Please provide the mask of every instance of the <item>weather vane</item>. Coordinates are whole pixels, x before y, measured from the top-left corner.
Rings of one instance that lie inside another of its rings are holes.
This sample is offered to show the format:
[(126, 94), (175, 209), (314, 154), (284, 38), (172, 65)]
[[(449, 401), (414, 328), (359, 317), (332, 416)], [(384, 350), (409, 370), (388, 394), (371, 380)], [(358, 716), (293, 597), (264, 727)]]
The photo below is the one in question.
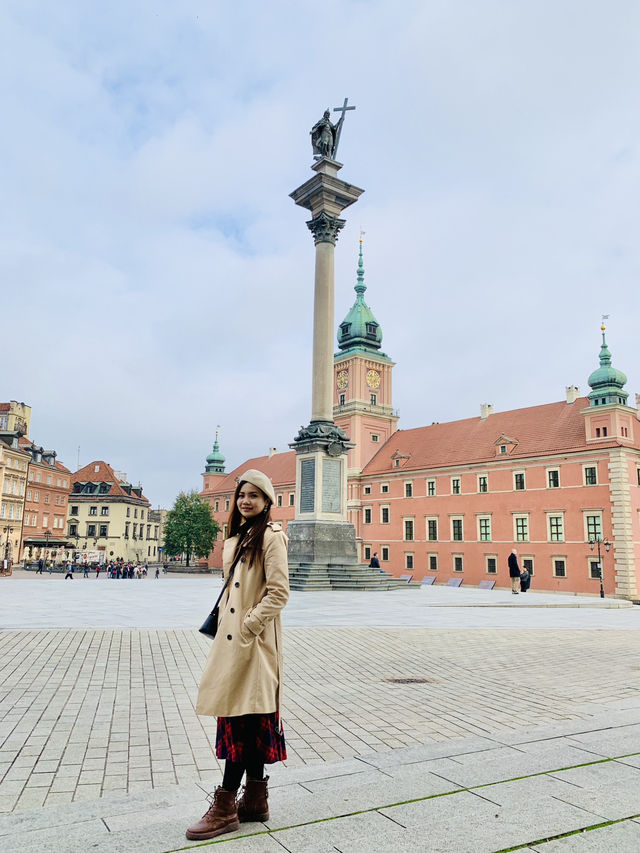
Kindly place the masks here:
[(334, 160), (336, 159), (343, 124), (346, 111), (355, 110), (356, 106), (348, 106), (348, 98), (345, 98), (342, 106), (334, 108), (334, 112), (340, 112), (341, 116), (335, 125), (330, 120), (330, 112), (329, 108), (326, 109), (321, 120), (316, 123), (310, 132), (313, 152), (315, 159), (320, 159), (324, 157)]

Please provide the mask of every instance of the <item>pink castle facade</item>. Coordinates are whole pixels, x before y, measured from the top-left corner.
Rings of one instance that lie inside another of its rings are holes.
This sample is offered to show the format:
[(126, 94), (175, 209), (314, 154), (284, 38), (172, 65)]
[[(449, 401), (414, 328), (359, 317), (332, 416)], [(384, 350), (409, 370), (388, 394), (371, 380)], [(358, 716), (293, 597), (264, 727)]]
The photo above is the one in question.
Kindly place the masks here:
[[(495, 414), (490, 405), (482, 405), (480, 417), (406, 430), (396, 430), (397, 418), (392, 406), (392, 361), (379, 350), (382, 333), (365, 301), (361, 253), (356, 303), (340, 327), (334, 366), (334, 419), (355, 444), (348, 457), (348, 520), (354, 525), (363, 563), (377, 553), (382, 568), (395, 575), (411, 574), (416, 581), (434, 575), (438, 584), (459, 576), (465, 585), (477, 586), (481, 581), (495, 580), (498, 587), (509, 587), (507, 557), (515, 547), (520, 564), (532, 573), (532, 588), (570, 593), (600, 593), (599, 541), (605, 595), (640, 600), (640, 425), (638, 409), (627, 405), (626, 376), (612, 367), (603, 329), (599, 368), (589, 376), (590, 396), (581, 398), (576, 387), (566, 388), (566, 400)], [(202, 496), (209, 501), (223, 533), (237, 479), (248, 468), (259, 468), (273, 480), (277, 500), (272, 515), (284, 525), (295, 516), (295, 453), (291, 451), (247, 460), (227, 474), (216, 442), (204, 476)], [(210, 567), (221, 566), (221, 541), (209, 557)]]

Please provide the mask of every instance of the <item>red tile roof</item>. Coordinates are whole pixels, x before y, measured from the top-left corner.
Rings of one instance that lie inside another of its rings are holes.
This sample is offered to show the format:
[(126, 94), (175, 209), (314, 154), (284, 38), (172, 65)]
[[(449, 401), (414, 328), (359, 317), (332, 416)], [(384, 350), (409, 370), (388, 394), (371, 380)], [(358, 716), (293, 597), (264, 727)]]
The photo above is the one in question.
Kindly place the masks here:
[[(92, 483), (104, 482), (113, 484), (108, 494), (108, 497), (126, 497), (136, 500), (140, 500), (150, 506), (148, 499), (143, 494), (140, 498), (134, 493), (129, 495), (126, 490), (122, 487), (111, 466), (107, 463), (103, 461), (93, 461), (72, 474), (71, 479), (72, 484), (77, 482)], [(94, 470), (98, 465), (98, 471)]]
[(10, 410), (10, 404), (8, 403), (0, 403), (0, 412), (9, 412)]
[(256, 469), (267, 475), (271, 480), (275, 489), (286, 487), (293, 488), (295, 484), (296, 462), (296, 454), (294, 450), (275, 454), (270, 458), (266, 456), (253, 458), (246, 461), (232, 471), (228, 473), (224, 479), (213, 478), (212, 488), (206, 490), (206, 494), (233, 493), (236, 487), (236, 479), (249, 469)]
[[(380, 449), (363, 470), (364, 476), (398, 470), (393, 461), (393, 455), (397, 452), (408, 459), (402, 461), (400, 469), (428, 469), (479, 462), (487, 462), (496, 458), (496, 446), (502, 436), (518, 442), (516, 447), (508, 453), (508, 458), (519, 458), (558, 452), (579, 450), (587, 447), (585, 436), (585, 420), (580, 411), (588, 406), (588, 399), (583, 397), (570, 404), (559, 402), (491, 414), (484, 420), (479, 417), (395, 432)], [(610, 444), (616, 445), (615, 438)]]

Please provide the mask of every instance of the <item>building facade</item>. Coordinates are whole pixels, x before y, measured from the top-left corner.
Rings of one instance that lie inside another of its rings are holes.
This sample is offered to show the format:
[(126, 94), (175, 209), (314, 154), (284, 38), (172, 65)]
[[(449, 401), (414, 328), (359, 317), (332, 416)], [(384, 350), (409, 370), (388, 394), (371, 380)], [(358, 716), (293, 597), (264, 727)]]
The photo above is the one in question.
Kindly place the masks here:
[[(582, 398), (576, 386), (567, 387), (564, 401), (499, 413), (483, 403), (479, 417), (399, 431), (392, 398), (392, 360), (380, 350), (383, 332), (364, 299), (365, 288), (361, 244), (355, 304), (337, 331), (339, 350), (334, 359), (334, 419), (355, 445), (348, 457), (348, 519), (354, 525), (363, 563), (377, 553), (383, 568), (396, 575), (411, 573), (416, 581), (433, 575), (440, 583), (457, 576), (470, 586), (492, 579), (500, 586), (509, 587), (507, 556), (515, 547), (521, 564), (532, 572), (532, 588), (575, 593), (599, 593), (601, 572), (605, 593), (635, 600), (640, 598), (640, 426), (638, 409), (627, 404), (626, 375), (613, 367), (603, 326), (598, 368), (587, 378), (591, 393)], [(215, 518), (224, 526), (238, 475), (248, 468), (259, 468), (271, 477), (278, 497), (273, 516), (285, 524), (295, 516), (295, 453), (291, 452), (247, 460), (227, 475), (216, 437), (213, 457), (204, 474), (203, 497), (210, 501)], [(209, 557), (210, 566), (220, 566), (220, 547)]]
[(57, 460), (55, 451), (46, 450), (23, 437), (20, 442), (22, 448), (29, 456), (29, 461), (25, 499), (21, 549), (21, 560), (26, 564), (42, 559), (58, 564), (72, 558), (66, 524), (69, 494), (71, 490), (71, 472)]
[(72, 489), (69, 498), (67, 521), (67, 536), (75, 545), (75, 550), (81, 554), (96, 553), (100, 562), (118, 559), (140, 563), (156, 558), (160, 532), (159, 526), (149, 518), (150, 503), (144, 495), (141, 486), (132, 486), (125, 474), (116, 471), (104, 461), (94, 461), (75, 472), (71, 477)]
[(21, 446), (21, 439), (28, 434), (31, 407), (16, 401), (0, 404), (0, 529), (2, 536), (0, 543), (0, 558), (7, 567), (19, 559), (22, 534), (27, 476), (30, 457)]

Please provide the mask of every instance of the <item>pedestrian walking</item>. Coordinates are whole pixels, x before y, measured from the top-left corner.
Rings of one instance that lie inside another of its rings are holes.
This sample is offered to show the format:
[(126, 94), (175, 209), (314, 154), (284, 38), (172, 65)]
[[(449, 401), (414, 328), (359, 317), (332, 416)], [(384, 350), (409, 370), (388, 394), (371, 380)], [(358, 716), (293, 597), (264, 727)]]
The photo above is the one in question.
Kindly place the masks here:
[[(226, 761), (222, 785), (216, 788), (210, 808), (200, 820), (186, 831), (187, 839), (204, 840), (238, 829), (241, 822), (269, 820), (267, 777), (263, 765), (287, 759), (281, 718), (282, 642), (281, 612), (289, 598), (289, 579), (287, 557), (287, 539), (279, 524), (270, 521), (270, 510), (276, 499), (273, 485), (264, 473), (252, 469), (243, 474), (235, 491), (223, 553), (223, 576), (230, 581), (219, 605), (218, 628), (201, 679), (196, 710), (199, 715), (217, 716), (216, 756)], [(235, 796), (246, 772), (246, 782), (238, 802)]]
[(512, 594), (518, 594), (520, 585), (520, 570), (517, 559), (517, 550), (513, 548), (509, 556), (508, 561), (509, 572), (511, 581)]
[(68, 579), (66, 578), (73, 579), (73, 573), (72, 568), (71, 566), (67, 566), (67, 572), (64, 579)]
[(84, 577), (87, 578), (89, 577), (89, 567), (87, 562), (84, 562), (83, 566), (84, 572)]
[(43, 574), (44, 562), (42, 558), (41, 557), (38, 561), (38, 568), (36, 573)]
[(155, 578), (158, 579), (159, 579), (160, 574), (160, 570), (159, 567), (156, 567), (155, 574)]

